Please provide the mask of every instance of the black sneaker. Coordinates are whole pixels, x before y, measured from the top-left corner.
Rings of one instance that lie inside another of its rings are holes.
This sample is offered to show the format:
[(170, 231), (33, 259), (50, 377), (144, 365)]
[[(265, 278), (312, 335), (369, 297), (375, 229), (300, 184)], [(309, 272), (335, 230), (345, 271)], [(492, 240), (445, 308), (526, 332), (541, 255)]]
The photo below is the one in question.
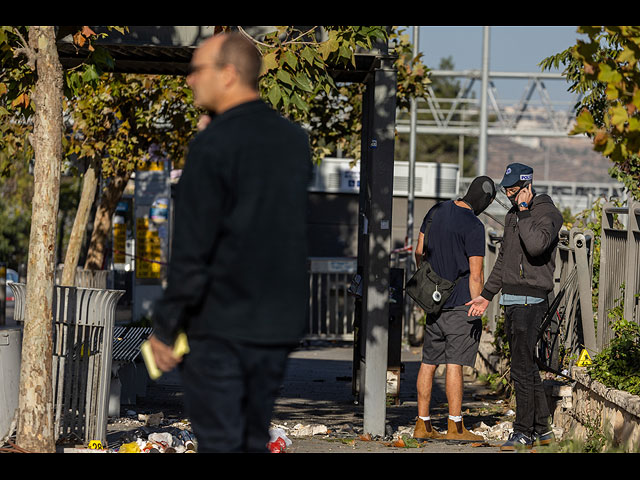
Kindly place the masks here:
[(501, 451), (514, 451), (518, 449), (524, 448), (531, 449), (533, 445), (533, 442), (531, 438), (523, 433), (519, 432), (513, 432), (507, 441), (500, 448)]
[(539, 445), (541, 446), (548, 445), (555, 441), (555, 437), (552, 430), (551, 432), (551, 430), (541, 434), (534, 432), (533, 439), (535, 445)]

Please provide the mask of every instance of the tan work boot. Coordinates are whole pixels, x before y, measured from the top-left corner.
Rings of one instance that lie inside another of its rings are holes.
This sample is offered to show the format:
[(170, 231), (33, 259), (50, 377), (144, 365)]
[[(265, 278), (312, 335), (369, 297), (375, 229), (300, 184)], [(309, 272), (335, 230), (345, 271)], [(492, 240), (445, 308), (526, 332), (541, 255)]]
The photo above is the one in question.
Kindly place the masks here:
[(430, 420), (425, 421), (418, 417), (416, 424), (414, 429), (413, 438), (420, 440), (431, 439), (441, 439), (445, 436), (435, 430), (432, 426)]
[(481, 436), (472, 433), (467, 430), (464, 425), (463, 421), (458, 422), (448, 419), (448, 428), (447, 432), (444, 436), (444, 439), (449, 440), (465, 441), (474, 442), (483, 442), (484, 438)]

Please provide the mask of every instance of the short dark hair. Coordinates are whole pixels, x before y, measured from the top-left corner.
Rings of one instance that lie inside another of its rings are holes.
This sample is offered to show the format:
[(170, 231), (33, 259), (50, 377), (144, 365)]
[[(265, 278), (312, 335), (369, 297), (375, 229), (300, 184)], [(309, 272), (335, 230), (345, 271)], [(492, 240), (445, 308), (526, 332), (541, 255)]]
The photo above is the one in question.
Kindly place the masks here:
[(236, 68), (243, 83), (257, 90), (258, 88), (258, 80), (261, 72), (262, 64), (262, 58), (260, 53), (254, 43), (241, 33), (237, 32), (231, 32), (222, 34), (224, 38), (220, 46), (216, 63), (220, 66), (224, 66), (230, 64)]

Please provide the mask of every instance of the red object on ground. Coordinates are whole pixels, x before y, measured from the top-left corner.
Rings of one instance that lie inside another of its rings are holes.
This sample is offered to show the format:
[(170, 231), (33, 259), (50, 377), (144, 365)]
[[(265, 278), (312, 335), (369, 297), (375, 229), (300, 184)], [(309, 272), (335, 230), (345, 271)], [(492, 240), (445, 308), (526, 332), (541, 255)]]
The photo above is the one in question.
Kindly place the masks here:
[(270, 453), (281, 453), (285, 452), (286, 444), (285, 440), (280, 437), (279, 437), (274, 441), (269, 443), (268, 446)]

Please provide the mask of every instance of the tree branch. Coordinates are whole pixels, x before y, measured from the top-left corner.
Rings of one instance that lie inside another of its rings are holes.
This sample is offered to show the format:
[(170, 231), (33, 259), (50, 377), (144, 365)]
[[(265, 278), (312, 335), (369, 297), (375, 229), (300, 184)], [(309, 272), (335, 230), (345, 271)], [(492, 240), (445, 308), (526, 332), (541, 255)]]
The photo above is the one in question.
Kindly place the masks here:
[(27, 65), (33, 70), (35, 70), (36, 62), (36, 50), (29, 46), (29, 42), (24, 38), (17, 27), (14, 27), (13, 30), (16, 35), (20, 38), (21, 42), (18, 42), (22, 47), (13, 49), (13, 57), (15, 58), (20, 55), (24, 55), (27, 59)]
[[(315, 26), (304, 32), (295, 38), (291, 40), (282, 42), (282, 45), (291, 45), (295, 44), (302, 45), (317, 45), (323, 42), (311, 41), (309, 42), (305, 41), (299, 41), (297, 40), (313, 32), (319, 26)], [(262, 46), (269, 48), (274, 48), (278, 45), (269, 44), (258, 40), (253, 37), (240, 26), (237, 26), (238, 30), (249, 39), (255, 43)]]

